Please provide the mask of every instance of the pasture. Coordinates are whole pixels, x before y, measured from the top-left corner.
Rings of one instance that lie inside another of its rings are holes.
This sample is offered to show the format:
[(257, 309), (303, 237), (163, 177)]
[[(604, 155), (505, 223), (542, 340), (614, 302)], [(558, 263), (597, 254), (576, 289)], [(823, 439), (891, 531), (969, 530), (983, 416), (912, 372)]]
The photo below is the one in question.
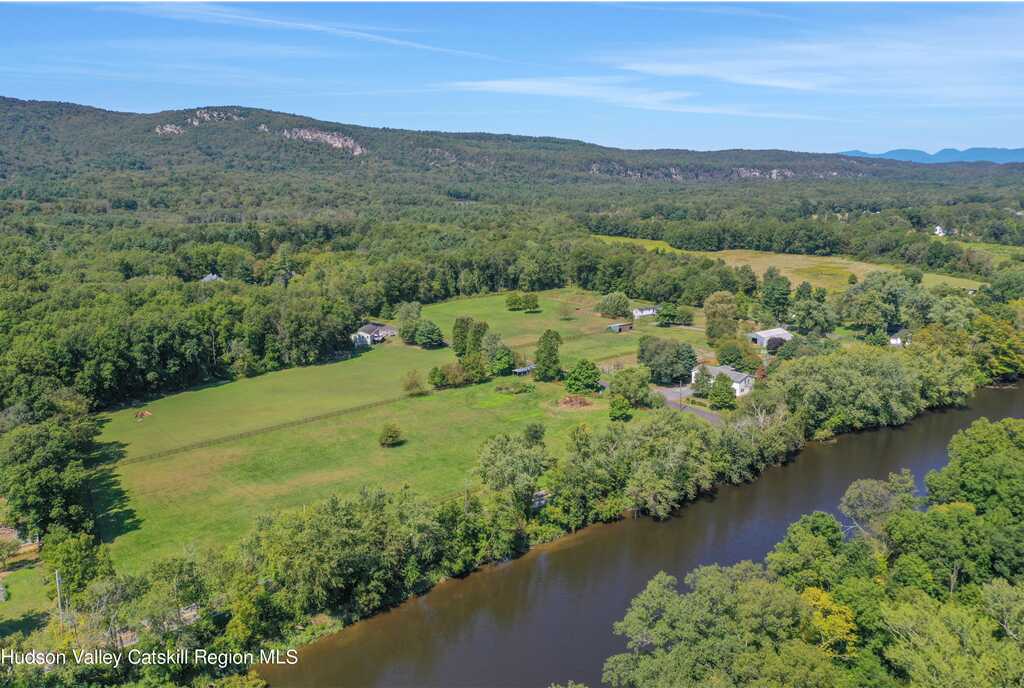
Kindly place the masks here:
[[(806, 280), (816, 287), (823, 287), (831, 291), (838, 291), (848, 288), (848, 278), (852, 274), (860, 280), (869, 272), (881, 270), (893, 271), (901, 269), (891, 264), (870, 263), (840, 256), (816, 256), (797, 254), (784, 254), (749, 250), (693, 251), (678, 249), (661, 240), (637, 239), (625, 237), (597, 236), (601, 240), (611, 243), (631, 243), (649, 249), (703, 256), (722, 260), (730, 266), (749, 265), (759, 277), (770, 267), (774, 266), (795, 285)], [(925, 273), (923, 284), (929, 286), (944, 284), (959, 288), (977, 288), (981, 283), (975, 280), (932, 273)]]
[[(544, 422), (552, 452), (561, 453), (568, 429), (582, 421), (598, 427), (608, 421), (605, 401), (580, 410), (562, 409), (556, 402), (566, 394), (561, 384), (538, 384), (533, 393), (514, 395), (495, 390), (510, 377), (463, 389), (435, 391), (425, 397), (407, 398), (400, 389), (403, 373), (455, 360), (450, 349), (425, 350), (393, 340), (352, 358), (330, 364), (290, 370), (184, 392), (106, 415), (101, 441), (119, 449), (122, 457), (102, 467), (95, 499), (105, 515), (99, 521), (100, 536), (110, 544), (117, 565), (135, 571), (156, 557), (191, 547), (214, 546), (232, 542), (252, 529), (259, 514), (309, 503), (334, 494), (351, 495), (367, 484), (392, 488), (408, 485), (417, 493), (435, 497), (455, 494), (476, 485), (472, 473), (477, 446), (486, 438), (501, 431), (518, 432), (529, 422)], [(540, 313), (508, 312), (503, 294), (474, 297), (425, 306), (422, 316), (435, 321), (448, 335), (457, 316), (467, 315), (484, 320), (514, 348), (531, 358), (539, 335), (549, 327), (563, 334), (562, 363), (567, 369), (580, 358), (624, 360), (635, 354), (640, 335), (651, 333), (704, 347), (703, 332), (697, 328), (657, 328), (653, 318), (642, 319), (633, 332), (618, 334), (607, 331), (608, 321), (592, 311), (599, 296), (569, 288), (540, 293)], [(399, 423), (407, 442), (387, 450), (376, 444), (381, 426), (388, 421)], [(138, 410), (149, 410), (153, 415), (136, 420)]]

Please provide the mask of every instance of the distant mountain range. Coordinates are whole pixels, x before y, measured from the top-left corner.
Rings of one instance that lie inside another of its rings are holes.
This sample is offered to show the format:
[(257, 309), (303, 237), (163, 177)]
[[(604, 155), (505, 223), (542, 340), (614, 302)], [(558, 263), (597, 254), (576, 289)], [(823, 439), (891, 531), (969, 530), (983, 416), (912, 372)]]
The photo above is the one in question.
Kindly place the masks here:
[(883, 153), (869, 153), (858, 150), (843, 151), (839, 154), (855, 157), (880, 158), (925, 164), (938, 163), (981, 162), (1006, 163), (1017, 163), (1024, 162), (1024, 148), (1011, 149), (1007, 148), (983, 148), (977, 147), (963, 150), (947, 148), (932, 154), (916, 149), (896, 149)]

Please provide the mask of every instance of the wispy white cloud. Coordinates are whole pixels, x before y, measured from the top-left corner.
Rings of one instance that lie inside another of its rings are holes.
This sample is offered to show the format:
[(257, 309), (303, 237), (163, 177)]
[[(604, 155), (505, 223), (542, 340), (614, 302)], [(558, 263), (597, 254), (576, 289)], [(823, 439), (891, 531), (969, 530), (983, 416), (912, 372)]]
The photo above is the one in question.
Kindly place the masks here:
[(365, 27), (361, 25), (304, 21), (277, 17), (245, 11), (232, 6), (180, 3), (176, 4), (142, 5), (114, 5), (104, 6), (103, 10), (139, 13), (166, 18), (212, 24), (318, 33), (325, 35), (391, 46), (471, 58), (501, 61), (501, 58), (477, 52), (454, 49), (385, 35), (392, 29)]
[(691, 102), (696, 93), (679, 90), (659, 90), (637, 85), (626, 78), (605, 76), (601, 77), (539, 77), (446, 82), (442, 87), (456, 91), (583, 99), (636, 109), (667, 112), (724, 115), (746, 117), (796, 119), (820, 119), (806, 114), (769, 111), (742, 107), (703, 104)]
[(223, 39), (185, 38), (161, 38), (160, 40), (144, 39), (115, 39), (103, 41), (90, 42), (86, 47), (95, 54), (104, 49), (118, 53), (174, 56), (178, 58), (200, 59), (209, 58), (234, 59), (265, 58), (296, 59), (335, 57), (339, 54), (316, 46), (285, 44), (262, 41), (246, 41)]
[(1024, 23), (1024, 12), (1016, 7), (983, 15), (947, 16), (914, 26), (863, 26), (829, 37), (803, 35), (772, 40), (720, 40), (708, 45), (690, 43), (686, 48), (642, 49), (601, 56), (599, 63), (650, 77), (710, 80), (740, 86), (800, 92), (817, 92), (852, 96), (873, 95), (936, 104), (973, 104), (1011, 101), (1024, 102), (1024, 51), (1017, 46)]

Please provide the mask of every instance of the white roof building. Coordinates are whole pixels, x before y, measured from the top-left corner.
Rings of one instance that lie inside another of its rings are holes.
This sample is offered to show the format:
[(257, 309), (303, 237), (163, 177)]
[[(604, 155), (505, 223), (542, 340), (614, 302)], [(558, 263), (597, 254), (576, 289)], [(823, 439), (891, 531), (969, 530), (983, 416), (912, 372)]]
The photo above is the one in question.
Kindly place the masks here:
[(785, 329), (780, 327), (777, 327), (749, 333), (750, 341), (755, 344), (762, 347), (766, 347), (769, 341), (773, 339), (780, 339), (784, 341), (790, 341), (794, 336)]

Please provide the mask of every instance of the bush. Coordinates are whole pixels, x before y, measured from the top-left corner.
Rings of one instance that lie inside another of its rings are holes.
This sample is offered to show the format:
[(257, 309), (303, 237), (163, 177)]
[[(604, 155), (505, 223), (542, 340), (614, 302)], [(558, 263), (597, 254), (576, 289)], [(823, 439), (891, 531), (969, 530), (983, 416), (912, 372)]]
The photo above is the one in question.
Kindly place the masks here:
[(379, 445), (386, 448), (398, 446), (404, 442), (399, 426), (396, 423), (388, 422), (383, 427), (379, 436), (378, 441)]
[(601, 389), (600, 380), (600, 371), (594, 363), (585, 359), (581, 359), (566, 376), (565, 385), (567, 391), (576, 394), (582, 394), (597, 391)]
[(517, 395), (518, 394), (529, 393), (535, 391), (536, 387), (533, 383), (516, 380), (503, 384), (496, 385), (495, 389), (497, 392)]
[(454, 362), (443, 366), (435, 367), (429, 372), (428, 380), (433, 387), (439, 389), (465, 386), (468, 382), (468, 378), (466, 370), (460, 362)]
[(422, 348), (437, 348), (444, 345), (443, 333), (439, 327), (431, 321), (427, 320), (420, 320), (417, 325), (415, 331), (415, 343)]
[(609, 414), (609, 418), (614, 421), (619, 421), (623, 422), (628, 421), (632, 418), (632, 407), (629, 401), (625, 398), (619, 395), (615, 395), (610, 398)]
[(402, 387), (406, 394), (410, 396), (420, 396), (426, 393), (427, 390), (419, 370), (409, 370), (403, 378)]
[(524, 311), (531, 312), (536, 312), (540, 311), (538, 298), (535, 293), (527, 293), (522, 296), (522, 305)]
[(511, 292), (506, 298), (506, 308), (510, 311), (518, 311), (523, 310), (523, 295), (517, 292)]

